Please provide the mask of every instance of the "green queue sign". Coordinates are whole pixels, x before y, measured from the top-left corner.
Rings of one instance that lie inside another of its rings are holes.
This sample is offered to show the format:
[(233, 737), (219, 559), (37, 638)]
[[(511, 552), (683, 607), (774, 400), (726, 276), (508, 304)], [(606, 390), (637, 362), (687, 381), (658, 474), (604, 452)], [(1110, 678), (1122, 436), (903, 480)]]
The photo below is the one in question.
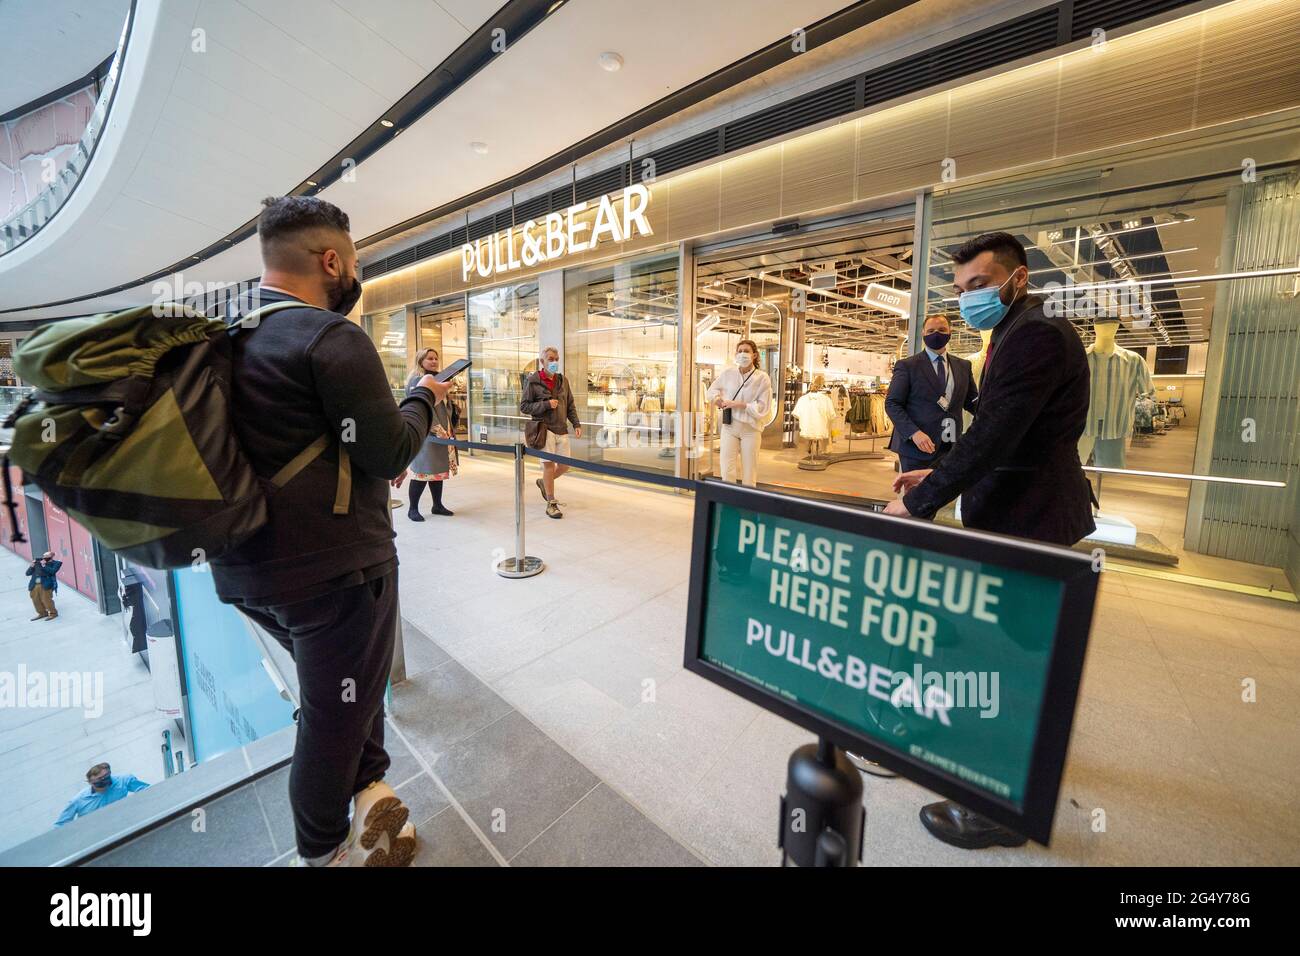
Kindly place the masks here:
[(686, 667), (805, 727), (1045, 844), (1050, 833), (1096, 593), (1097, 575), (1088, 556), (1064, 549), (708, 482), (697, 493)]

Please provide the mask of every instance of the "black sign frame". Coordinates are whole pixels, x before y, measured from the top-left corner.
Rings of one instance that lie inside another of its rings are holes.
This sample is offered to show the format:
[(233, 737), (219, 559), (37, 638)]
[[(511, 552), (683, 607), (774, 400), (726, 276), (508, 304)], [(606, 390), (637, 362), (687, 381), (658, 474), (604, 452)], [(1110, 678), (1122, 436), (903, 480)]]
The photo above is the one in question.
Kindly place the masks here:
[[(743, 487), (712, 480), (699, 483), (696, 493), (684, 661), (684, 668), (844, 748), (882, 765), (908, 779), (1044, 845), (1048, 846), (1066, 758), (1100, 576), (1088, 555), (1065, 548), (1000, 535), (973, 531)], [(1022, 808), (919, 759), (887, 747), (824, 714), (775, 695), (701, 657), (714, 510), (721, 504), (955, 557), (989, 563), (1059, 581), (1062, 593)]]

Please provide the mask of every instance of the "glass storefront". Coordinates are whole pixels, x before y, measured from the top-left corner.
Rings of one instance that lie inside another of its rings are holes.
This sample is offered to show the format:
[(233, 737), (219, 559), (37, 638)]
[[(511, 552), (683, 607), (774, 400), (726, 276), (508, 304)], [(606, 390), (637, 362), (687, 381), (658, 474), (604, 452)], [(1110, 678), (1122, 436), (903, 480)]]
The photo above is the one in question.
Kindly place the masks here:
[(539, 299), (537, 281), (469, 293), (467, 299), (469, 357), (473, 363), (469, 377), (469, 421), (472, 440), (507, 444), (522, 440), (523, 417), (519, 409), (523, 384), (528, 374), (536, 370), (540, 343), (538, 339)]
[(404, 397), (408, 368), (408, 346), (405, 307), (394, 311), (373, 315), (363, 316), (363, 327), (374, 342), (383, 363), (390, 387), (397, 399)]
[(591, 460), (672, 473), (677, 465), (676, 443), (678, 402), (679, 290), (677, 248), (587, 269), (565, 271), (565, 305), (564, 364), (584, 429), (583, 440), (573, 442), (573, 455)]
[[(456, 361), (468, 357), (468, 334), (465, 301), (463, 294), (417, 308), (416, 322), (417, 340), (413, 355), (427, 348), (436, 349), (443, 369)], [(469, 431), (467, 375), (454, 378), (450, 399), (461, 412), (456, 434), (461, 438)]]
[[(926, 311), (953, 317), (953, 351), (981, 363), (986, 342), (957, 319), (951, 254), (963, 241), (981, 233), (1006, 230), (1019, 238), (1028, 252), (1031, 287), (1072, 323), (1087, 348), (1092, 376), (1092, 405), (1079, 450), (1101, 504), (1095, 543), (1121, 563), (1265, 588), (1286, 588), (1287, 525), (1297, 505), (1294, 481), (1277, 488), (1295, 474), (1297, 407), (1293, 388), (1300, 379), (1300, 344), (1293, 333), (1300, 314), (1294, 276), (1254, 275), (1262, 270), (1295, 264), (1300, 250), (1300, 177), (1294, 167), (1255, 174), (1204, 175), (1154, 181), (1137, 171), (1111, 165), (1072, 175), (956, 190), (935, 197)], [(1170, 476), (1235, 479), (1231, 483)]]
[(699, 461), (700, 474), (720, 474), (717, 411), (703, 400), (709, 386), (733, 360), (738, 341), (749, 338), (758, 346), (760, 365), (772, 380), (773, 402), (758, 453), (757, 477), (759, 484), (811, 493), (882, 500), (889, 498), (895, 459), (884, 451), (892, 431), (883, 403), (894, 362), (905, 353), (911, 294), (912, 219), (902, 216), (783, 241), (770, 239), (722, 251), (704, 251), (697, 261), (695, 296), (696, 339), (694, 356), (696, 409), (703, 421), (706, 438)]

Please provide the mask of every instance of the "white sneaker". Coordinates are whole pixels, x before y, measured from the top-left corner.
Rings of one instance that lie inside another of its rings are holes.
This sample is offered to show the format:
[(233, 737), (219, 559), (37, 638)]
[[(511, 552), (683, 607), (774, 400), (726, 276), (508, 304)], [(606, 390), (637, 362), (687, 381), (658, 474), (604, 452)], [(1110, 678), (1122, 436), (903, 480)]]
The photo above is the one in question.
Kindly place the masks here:
[(381, 780), (372, 783), (363, 791), (355, 795), (352, 822), (352, 833), (359, 847), (365, 851), (370, 851), (380, 844), (381, 838), (386, 835), (392, 840), (398, 837), (409, 817), (409, 811), (388, 784)]
[[(356, 865), (357, 854), (352, 835), (350, 832), (348, 839), (337, 848), (327, 862), (314, 865), (323, 867), (348, 867)], [(307, 859), (296, 853), (290, 864), (291, 867), (311, 867), (313, 864)]]
[[(328, 867), (381, 866), (407, 866), (413, 860), (416, 850), (415, 827), (408, 823), (409, 811), (388, 784), (381, 780), (374, 782), (354, 797), (351, 827), (347, 838), (327, 862), (315, 865)], [(311, 866), (310, 861), (296, 855), (291, 866)]]
[(395, 837), (384, 836), (380, 843), (366, 855), (363, 865), (367, 867), (407, 867), (412, 863), (418, 851), (418, 841), (415, 825), (407, 821)]

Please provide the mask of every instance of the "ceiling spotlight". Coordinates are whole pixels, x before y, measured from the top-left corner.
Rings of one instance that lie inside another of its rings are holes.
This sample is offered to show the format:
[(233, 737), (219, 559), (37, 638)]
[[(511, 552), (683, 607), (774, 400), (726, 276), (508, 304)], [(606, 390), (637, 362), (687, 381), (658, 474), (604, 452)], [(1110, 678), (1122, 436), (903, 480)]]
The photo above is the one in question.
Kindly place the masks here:
[(391, 128), (395, 125), (391, 120), (385, 119), (381, 119), (380, 122), (381, 125), (386, 128)]
[(313, 188), (319, 184), (315, 181), (311, 180), (307, 180), (305, 184)]
[(598, 62), (601, 68), (608, 72), (616, 72), (620, 70), (624, 62), (623, 56), (615, 52), (604, 52), (598, 57)]
[(488, 145), (484, 142), (478, 141), (470, 142), (470, 147), (476, 154), (483, 155), (487, 154), (488, 150)]

